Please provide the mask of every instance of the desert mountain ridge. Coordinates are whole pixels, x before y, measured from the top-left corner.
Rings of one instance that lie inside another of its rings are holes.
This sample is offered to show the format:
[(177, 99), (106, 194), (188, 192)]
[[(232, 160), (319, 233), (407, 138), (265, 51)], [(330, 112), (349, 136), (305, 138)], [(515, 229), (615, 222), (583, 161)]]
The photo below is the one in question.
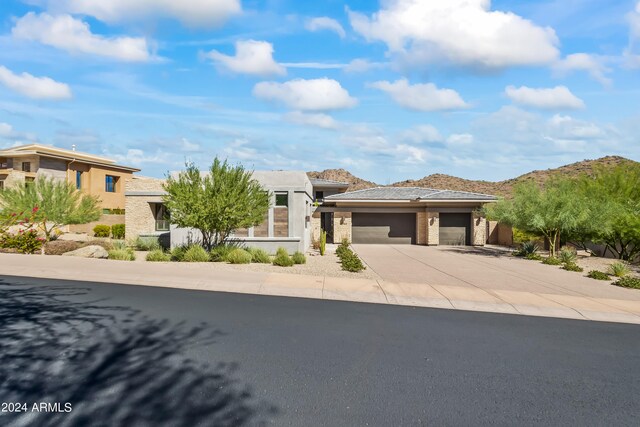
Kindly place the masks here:
[[(627, 163), (636, 163), (635, 161), (618, 156), (607, 156), (597, 159), (580, 161), (556, 168), (544, 170), (535, 170), (512, 179), (497, 182), (480, 180), (470, 180), (444, 174), (432, 174), (416, 180), (406, 180), (387, 185), (393, 187), (421, 187), (465, 191), (502, 196), (509, 196), (515, 184), (525, 181), (532, 181), (542, 184), (553, 175), (575, 176), (583, 173), (592, 174), (594, 170), (600, 167), (614, 166)], [(345, 169), (328, 169), (320, 172), (314, 171), (306, 173), (311, 178), (325, 179), (349, 183), (348, 191), (381, 186), (373, 182), (365, 180), (355, 176)]]

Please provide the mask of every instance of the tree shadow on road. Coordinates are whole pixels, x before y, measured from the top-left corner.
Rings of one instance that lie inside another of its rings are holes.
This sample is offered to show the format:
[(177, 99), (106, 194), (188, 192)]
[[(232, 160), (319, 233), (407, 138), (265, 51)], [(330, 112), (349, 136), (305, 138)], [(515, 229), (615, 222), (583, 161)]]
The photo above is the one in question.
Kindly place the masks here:
[(139, 425), (164, 426), (229, 426), (261, 424), (278, 412), (273, 406), (263, 402), (256, 402), (249, 387), (234, 379), (238, 372), (238, 365), (222, 363), (210, 366), (188, 358), (188, 352), (213, 343), (224, 334), (205, 325), (191, 326), (146, 317), (136, 311), (126, 307), (109, 306), (100, 301), (88, 301), (89, 289), (74, 285), (64, 286), (10, 285), (0, 278), (0, 395), (2, 402), (25, 402), (31, 405), (37, 402), (50, 402), (71, 403), (73, 410), (69, 413), (46, 413), (0, 414), (0, 425), (76, 426), (96, 425), (133, 426)]
[(467, 255), (473, 255), (486, 257), (493, 258), (513, 258), (512, 250), (508, 248), (496, 247), (485, 247), (463, 246), (450, 246), (444, 247), (437, 248), (441, 251), (446, 252)]

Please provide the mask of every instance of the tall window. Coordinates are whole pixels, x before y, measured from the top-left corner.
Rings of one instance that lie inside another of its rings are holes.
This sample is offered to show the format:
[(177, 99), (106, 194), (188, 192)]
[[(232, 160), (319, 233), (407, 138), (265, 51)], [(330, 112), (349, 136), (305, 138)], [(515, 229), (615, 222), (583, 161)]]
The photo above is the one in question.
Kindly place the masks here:
[(31, 172), (31, 162), (22, 162), (22, 171), (25, 172)]
[(155, 204), (154, 207), (155, 213), (154, 211), (155, 219), (155, 231), (168, 231), (170, 228), (170, 223), (169, 219), (170, 217), (169, 213), (164, 204)]
[(106, 175), (105, 178), (105, 192), (115, 193), (116, 191), (117, 177), (108, 175)]
[(81, 189), (82, 185), (82, 172), (80, 171), (76, 171), (76, 187), (77, 189)]

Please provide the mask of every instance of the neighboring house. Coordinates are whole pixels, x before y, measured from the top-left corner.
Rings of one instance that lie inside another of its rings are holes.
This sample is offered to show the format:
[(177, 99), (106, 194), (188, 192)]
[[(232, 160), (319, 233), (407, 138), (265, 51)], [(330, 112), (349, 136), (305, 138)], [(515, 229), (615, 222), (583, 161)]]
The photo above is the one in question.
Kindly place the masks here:
[(406, 187), (378, 187), (327, 196), (314, 213), (314, 227), (318, 230), (321, 226), (333, 237), (332, 242), (339, 243), (343, 238), (355, 243), (437, 245), (484, 245), (487, 240), (487, 222), (480, 212), (483, 205), (498, 200), (495, 196), (468, 192)]
[[(240, 242), (249, 246), (260, 247), (272, 252), (282, 246), (290, 251), (305, 250), (311, 245), (311, 217), (314, 203), (313, 194), (313, 187), (305, 172), (293, 171), (254, 171), (253, 176), (264, 188), (272, 194), (272, 203), (262, 223), (255, 227), (237, 230), (231, 237), (231, 241)], [(201, 235), (197, 230), (178, 228), (169, 224), (170, 213), (164, 207), (163, 198), (166, 193), (163, 188), (164, 180), (149, 178), (135, 177), (127, 183), (125, 194), (126, 232), (128, 238), (153, 236), (169, 240), (171, 247), (198, 241)]]
[(90, 231), (96, 223), (112, 224), (124, 222), (124, 216), (122, 211), (125, 207), (124, 185), (126, 180), (132, 177), (139, 169), (116, 164), (113, 160), (95, 155), (38, 144), (32, 144), (0, 150), (0, 190), (17, 185), (28, 185), (40, 176), (50, 177), (54, 179), (65, 180), (73, 184), (80, 190), (98, 197), (103, 211), (103, 217), (98, 221), (94, 223), (83, 225), (70, 226), (71, 231)]

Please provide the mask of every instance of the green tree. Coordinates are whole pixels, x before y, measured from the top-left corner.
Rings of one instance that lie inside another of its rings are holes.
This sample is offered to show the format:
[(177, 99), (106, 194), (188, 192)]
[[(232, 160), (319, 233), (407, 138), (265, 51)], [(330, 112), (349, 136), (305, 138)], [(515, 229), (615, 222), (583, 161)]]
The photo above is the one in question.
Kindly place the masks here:
[(234, 230), (255, 226), (263, 222), (270, 205), (270, 194), (252, 177), (252, 173), (246, 170), (240, 165), (234, 166), (215, 158), (208, 174), (201, 174), (200, 170), (192, 163), (187, 163), (185, 170), (174, 177), (169, 175), (164, 186), (167, 193), (163, 200), (170, 213), (170, 221), (180, 227), (198, 229), (202, 235), (202, 245), (209, 249), (224, 242)]
[(4, 218), (26, 216), (32, 222), (35, 228), (43, 232), (47, 241), (49, 241), (54, 230), (63, 226), (73, 224), (83, 224), (98, 220), (101, 214), (98, 198), (78, 191), (71, 183), (44, 177), (39, 177), (32, 185), (9, 187), (0, 192), (0, 205), (1, 213)]
[(561, 234), (572, 233), (583, 226), (589, 219), (589, 213), (585, 205), (585, 201), (576, 190), (577, 181), (555, 177), (548, 181), (543, 188), (532, 182), (526, 182), (515, 185), (512, 199), (503, 199), (494, 204), (484, 207), (487, 218), (504, 223), (523, 231), (544, 236), (549, 243), (551, 256), (555, 256)]
[(568, 234), (568, 239), (583, 242), (591, 242), (605, 244), (605, 252), (609, 250), (620, 259), (632, 261), (640, 254), (640, 164), (634, 163), (607, 168), (603, 167), (596, 170), (593, 176), (584, 176), (579, 180), (578, 191), (588, 209), (590, 220), (583, 227)]

